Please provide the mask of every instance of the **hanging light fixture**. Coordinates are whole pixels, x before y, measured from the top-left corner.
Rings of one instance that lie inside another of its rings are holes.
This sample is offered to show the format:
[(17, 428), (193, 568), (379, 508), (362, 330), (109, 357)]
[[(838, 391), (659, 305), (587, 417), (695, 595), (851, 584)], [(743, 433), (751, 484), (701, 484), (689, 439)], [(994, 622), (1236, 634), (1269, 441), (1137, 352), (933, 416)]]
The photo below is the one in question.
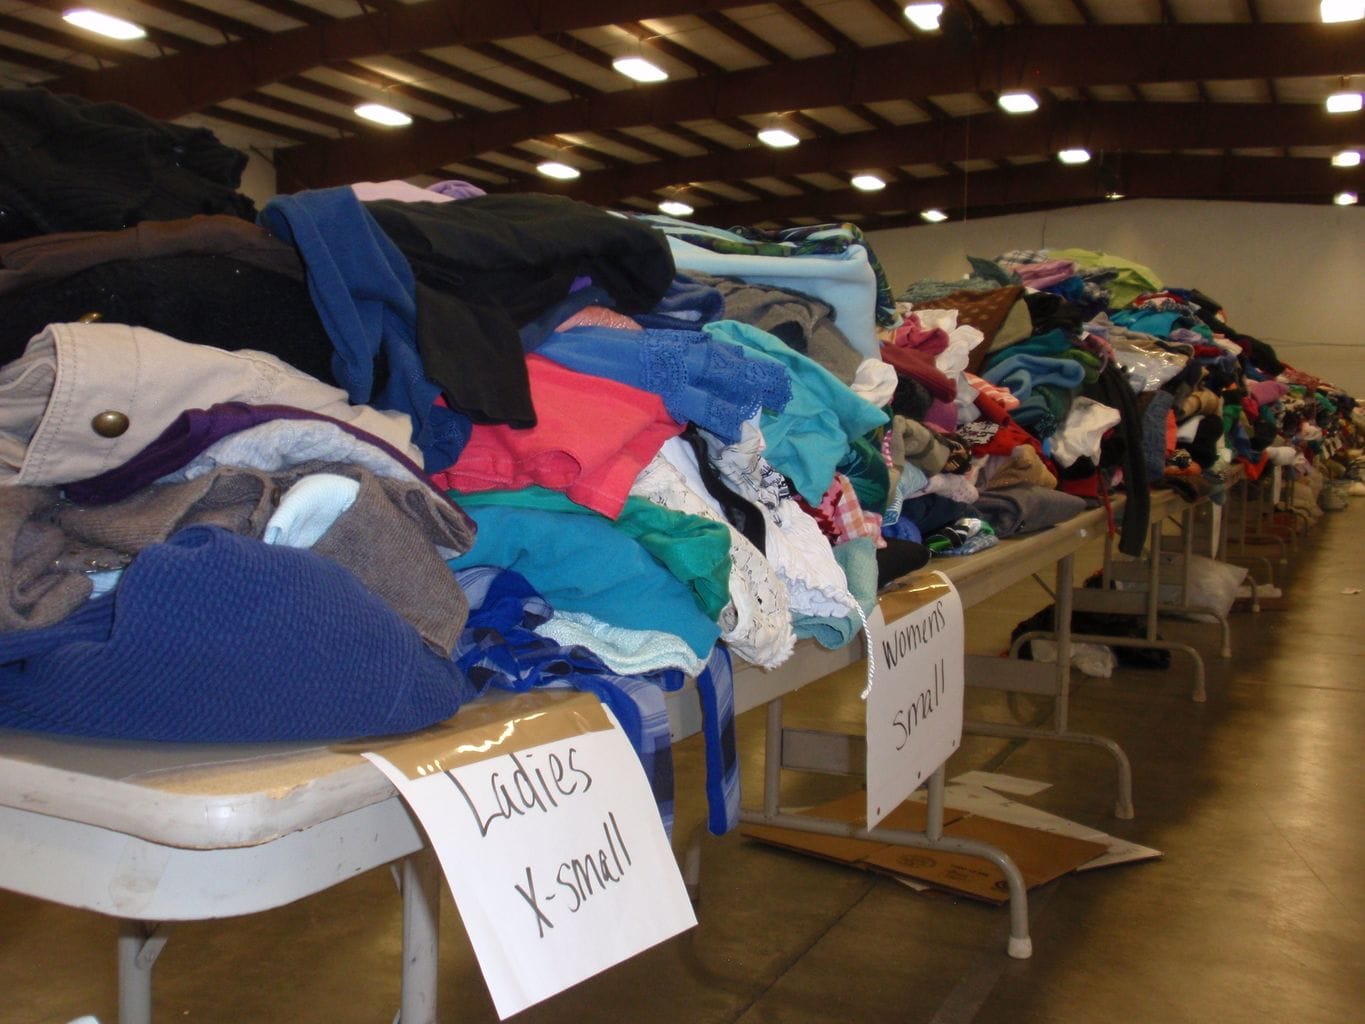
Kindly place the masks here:
[(695, 211), (692, 206), (678, 199), (670, 198), (658, 202), (659, 211), (672, 217), (686, 217), (692, 215)]
[(1038, 101), (1032, 93), (1025, 91), (1013, 91), (1002, 93), (998, 99), (998, 105), (1007, 112), (1015, 114), (1035, 112), (1039, 107)]
[(1327, 23), (1348, 22), (1362, 20), (1365, 16), (1365, 0), (1321, 0), (1320, 7), (1320, 17), (1322, 22)]
[(1350, 113), (1362, 111), (1362, 94), (1358, 92), (1340, 91), (1328, 96), (1325, 102), (1325, 107), (1328, 113)]
[(787, 125), (780, 117), (775, 117), (766, 122), (762, 128), (757, 132), (757, 138), (763, 143), (773, 148), (789, 148), (798, 145), (801, 140)]
[(1358, 194), (1353, 191), (1341, 191), (1334, 196), (1334, 205), (1345, 206), (1357, 205), (1358, 201)]
[(1072, 165), (1088, 163), (1091, 159), (1091, 154), (1088, 149), (1076, 147), (1060, 150), (1057, 155), (1059, 160), (1063, 163)]
[(404, 112), (382, 104), (370, 102), (357, 105), (354, 109), (354, 113), (358, 116), (371, 122), (389, 127), (402, 127), (412, 124), (412, 118)]
[(856, 189), (867, 192), (878, 191), (886, 187), (886, 182), (877, 175), (869, 173), (862, 173), (852, 177), (850, 184)]
[(903, 10), (904, 16), (918, 29), (923, 32), (934, 32), (940, 28), (940, 20), (945, 6), (941, 3), (912, 3), (906, 5)]
[(130, 40), (144, 38), (147, 34), (142, 27), (132, 22), (88, 8), (73, 8), (63, 12), (62, 17), (66, 22), (80, 28), (117, 40)]
[(638, 54), (631, 54), (615, 58), (612, 63), (613, 68), (618, 72), (638, 82), (647, 83), (657, 82), (666, 80), (669, 76), (666, 71)]
[(1360, 165), (1362, 156), (1360, 151), (1356, 150), (1345, 150), (1335, 153), (1331, 159), (1332, 166), (1342, 168), (1348, 168), (1355, 167)]
[(921, 218), (927, 222), (934, 223), (938, 223), (948, 220), (948, 215), (940, 209), (932, 208), (923, 210), (920, 214)]
[(539, 163), (536, 167), (537, 172), (544, 176), (560, 180), (572, 180), (580, 177), (581, 172), (577, 168), (562, 162), (554, 160), (547, 160)]

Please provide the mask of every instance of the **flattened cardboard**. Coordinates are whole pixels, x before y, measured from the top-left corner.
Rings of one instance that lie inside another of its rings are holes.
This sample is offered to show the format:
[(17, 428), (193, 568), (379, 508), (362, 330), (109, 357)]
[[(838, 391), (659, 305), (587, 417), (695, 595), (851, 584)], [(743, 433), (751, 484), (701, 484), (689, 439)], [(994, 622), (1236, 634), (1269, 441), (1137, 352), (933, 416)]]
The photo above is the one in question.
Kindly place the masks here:
[[(850, 866), (859, 866), (869, 853), (884, 845), (860, 839), (800, 832), (796, 830), (762, 825), (743, 825), (740, 833), (793, 851), (807, 853)], [(802, 812), (803, 814), (862, 826), (865, 794), (858, 792)], [(923, 831), (926, 824), (926, 807), (911, 800), (901, 804), (880, 823), (879, 828)], [(945, 821), (954, 821), (961, 817), (961, 812), (945, 810)]]
[[(819, 836), (790, 829), (751, 825), (742, 827), (742, 834), (792, 850), (805, 852), (854, 867), (922, 881), (960, 894), (998, 904), (1006, 902), (1009, 896), (1001, 872), (989, 861), (940, 850), (919, 849), (875, 841)], [(987, 842), (1008, 854), (1019, 868), (1028, 889), (1039, 886), (1073, 870), (1107, 852), (1105, 844), (1042, 831), (945, 808), (944, 836)], [(802, 812), (806, 815), (862, 826), (866, 795), (860, 791)], [(905, 801), (879, 827), (923, 831), (925, 824), (925, 806), (915, 801)]]

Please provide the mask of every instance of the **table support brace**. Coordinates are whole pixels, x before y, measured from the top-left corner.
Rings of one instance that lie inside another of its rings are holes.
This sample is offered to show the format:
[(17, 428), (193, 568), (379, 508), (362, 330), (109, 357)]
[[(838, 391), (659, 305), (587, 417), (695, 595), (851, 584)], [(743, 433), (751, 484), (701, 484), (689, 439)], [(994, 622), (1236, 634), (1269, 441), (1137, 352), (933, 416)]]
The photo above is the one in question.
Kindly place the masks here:
[[(1027, 887), (1019, 870), (1010, 857), (999, 849), (977, 841), (943, 836), (945, 773), (941, 765), (927, 781), (926, 827), (924, 832), (878, 828), (868, 829), (855, 824), (784, 812), (780, 806), (780, 774), (783, 767), (798, 767), (784, 764), (783, 752), (782, 699), (778, 698), (768, 703), (766, 721), (763, 807), (761, 811), (741, 810), (741, 822), (785, 828), (816, 834), (844, 837), (922, 849), (936, 849), (988, 860), (1002, 872), (1009, 892), (1010, 930), (1006, 951), (1011, 958), (1026, 959), (1032, 956), (1032, 943), (1029, 933)], [(853, 758), (843, 757), (841, 765), (831, 768), (835, 774), (845, 774)], [(840, 736), (849, 745), (860, 743), (862, 737)], [(799, 766), (801, 770), (820, 771), (817, 765), (804, 763)]]
[(122, 920), (117, 945), (118, 973), (118, 1024), (152, 1024), (152, 971), (156, 960), (169, 938), (169, 927), (164, 923)]

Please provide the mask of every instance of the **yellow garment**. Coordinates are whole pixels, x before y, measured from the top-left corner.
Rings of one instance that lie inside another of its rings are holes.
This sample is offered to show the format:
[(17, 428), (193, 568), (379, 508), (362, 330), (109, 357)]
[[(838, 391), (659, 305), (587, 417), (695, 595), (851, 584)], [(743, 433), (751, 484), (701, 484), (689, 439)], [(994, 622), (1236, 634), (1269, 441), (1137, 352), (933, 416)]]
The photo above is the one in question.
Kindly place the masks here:
[(1106, 285), (1111, 294), (1110, 309), (1117, 309), (1129, 305), (1141, 292), (1160, 291), (1164, 287), (1157, 275), (1146, 266), (1112, 254), (1079, 248), (1067, 249), (1048, 249), (1048, 256), (1052, 259), (1072, 260), (1080, 268), (1104, 267), (1118, 270), (1117, 276)]

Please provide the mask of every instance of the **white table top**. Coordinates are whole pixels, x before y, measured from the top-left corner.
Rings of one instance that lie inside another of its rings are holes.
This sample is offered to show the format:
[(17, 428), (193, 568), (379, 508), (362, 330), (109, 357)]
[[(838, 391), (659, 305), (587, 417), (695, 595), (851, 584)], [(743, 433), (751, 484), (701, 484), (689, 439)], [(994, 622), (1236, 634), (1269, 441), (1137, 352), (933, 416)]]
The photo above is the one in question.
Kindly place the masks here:
[[(0, 806), (121, 832), (154, 843), (186, 849), (223, 849), (268, 843), (285, 835), (397, 797), (384, 775), (355, 753), (339, 753), (319, 744), (207, 745), (122, 742), (0, 730)], [(1105, 510), (1092, 509), (1059, 526), (959, 559), (935, 559), (931, 566), (952, 580), (967, 607), (1060, 560), (1105, 527)], [(859, 641), (831, 652), (805, 640), (786, 664), (770, 672), (750, 666), (736, 666), (736, 712), (748, 710), (863, 658)], [(701, 718), (691, 689), (669, 697), (675, 740), (698, 731)]]

